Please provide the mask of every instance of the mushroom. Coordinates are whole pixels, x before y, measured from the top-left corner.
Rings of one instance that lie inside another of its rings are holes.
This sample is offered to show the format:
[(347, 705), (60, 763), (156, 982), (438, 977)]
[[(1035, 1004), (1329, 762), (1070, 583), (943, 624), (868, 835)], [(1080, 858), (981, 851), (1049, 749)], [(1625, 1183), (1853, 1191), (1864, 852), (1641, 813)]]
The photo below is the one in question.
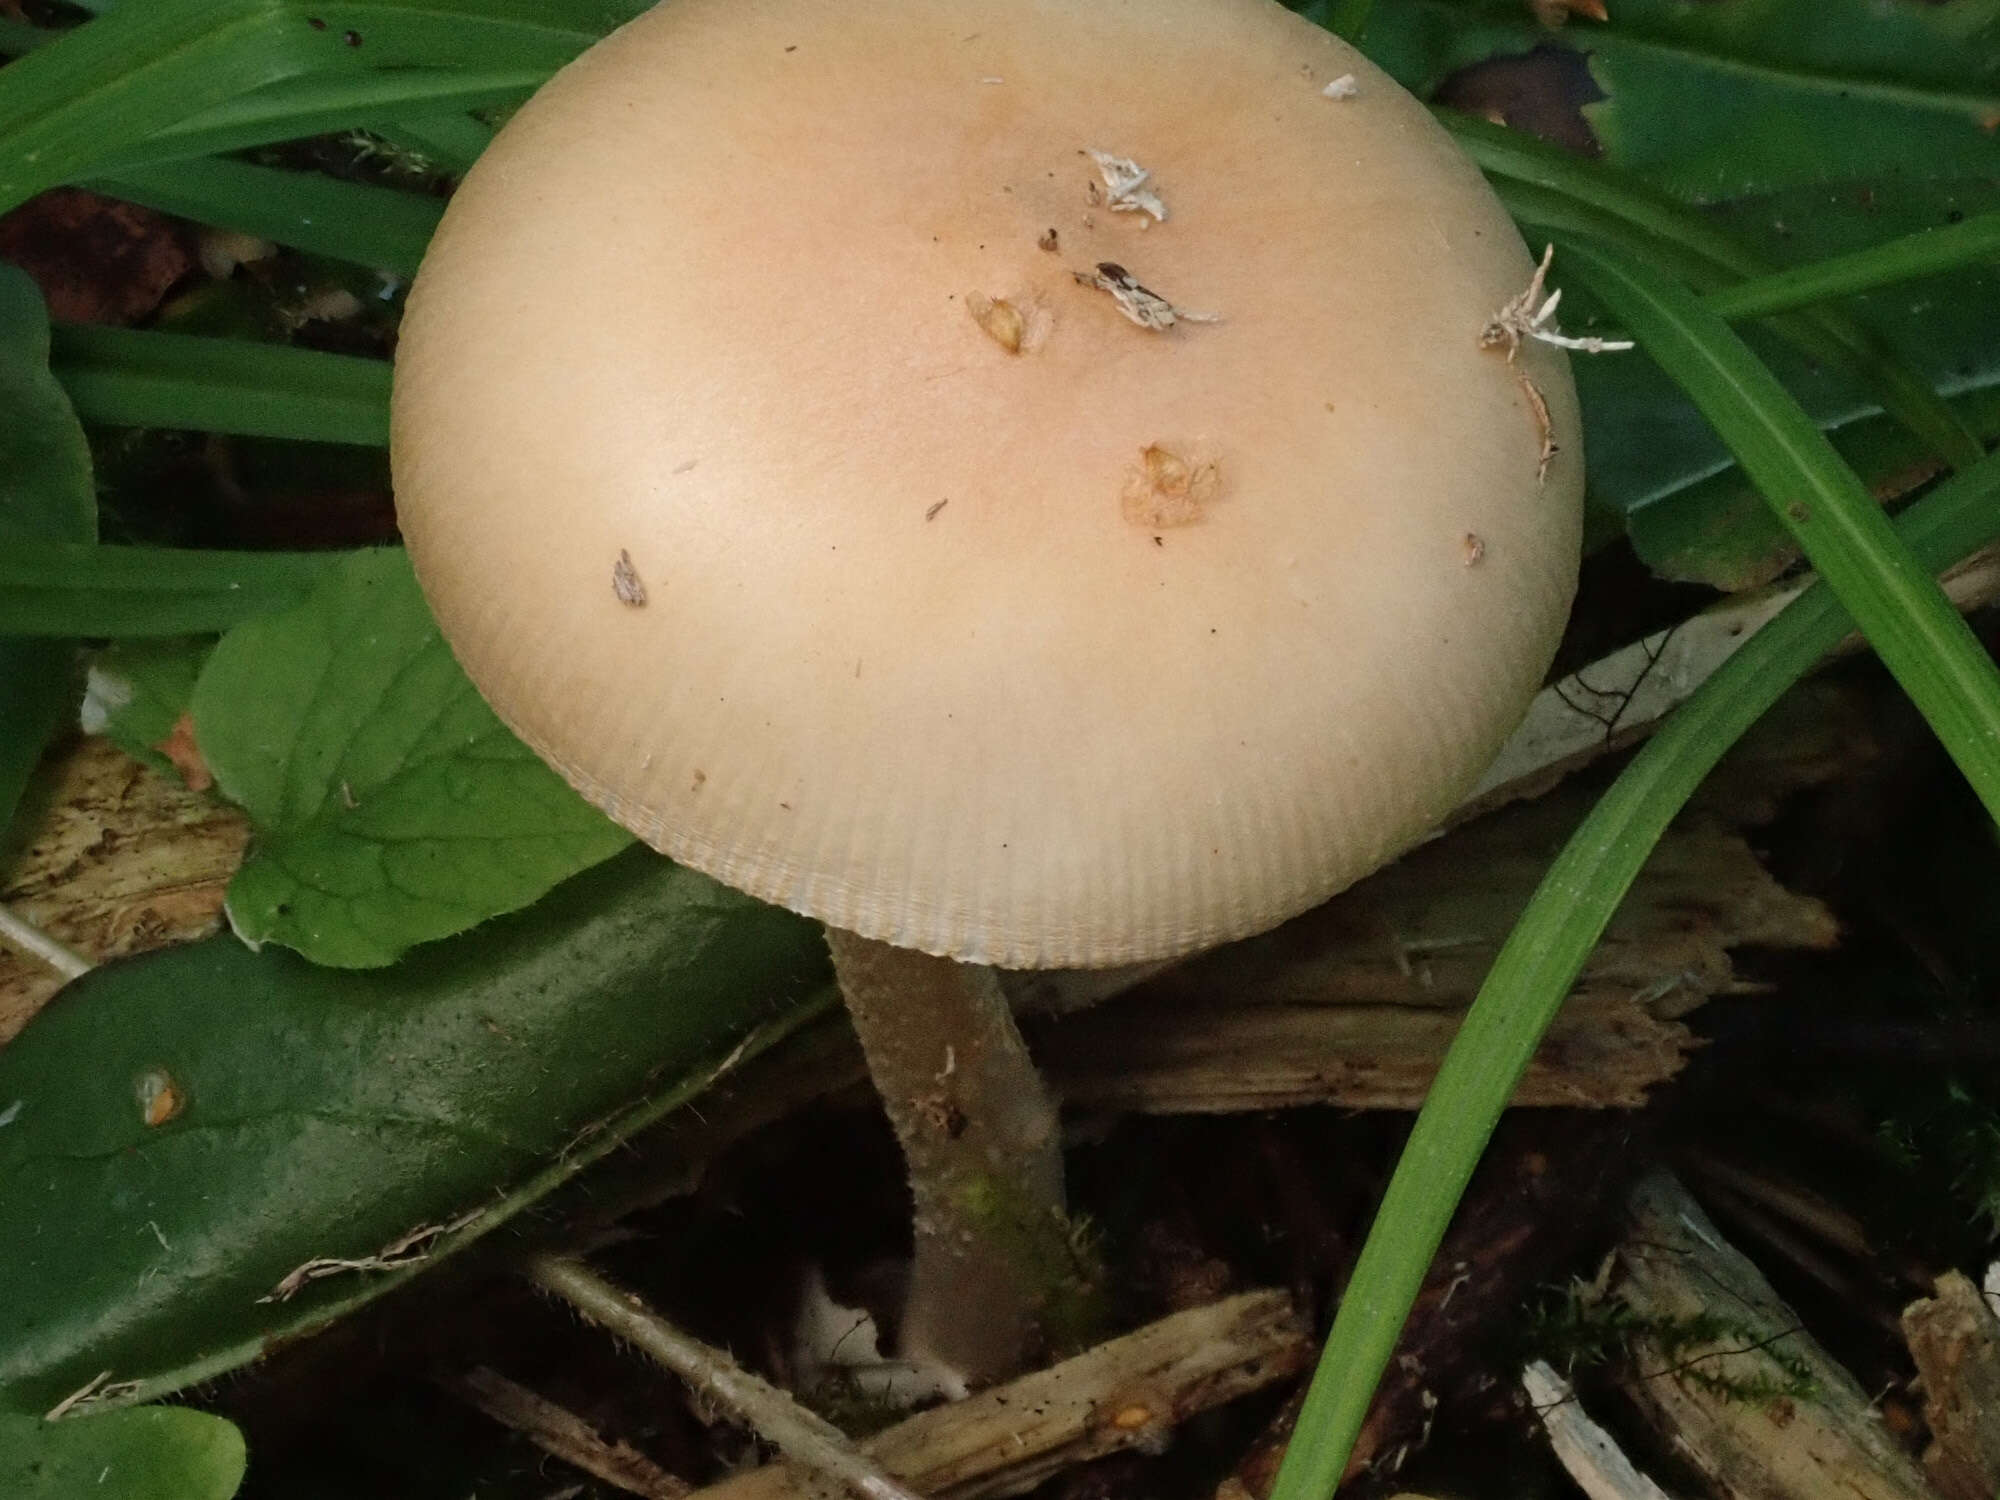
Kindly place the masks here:
[[(731, 886), (824, 920), (859, 1035), (913, 1171), (917, 1259), (901, 1344), (978, 1382), (1009, 1373), (1049, 1337), (1070, 1271), (1056, 1114), (1010, 1019), (992, 968), (1092, 968), (1167, 958), (1261, 931), (1319, 902), (1421, 838), (1486, 765), (1542, 680), (1573, 591), (1582, 487), (1575, 398), (1560, 352), (1482, 348), (1480, 333), (1530, 279), (1533, 262), (1494, 196), (1425, 110), (1349, 47), (1267, 0), (669, 0), (587, 52), (519, 111), (457, 192), (416, 283), (398, 357), (392, 450), (402, 525), (423, 586), (462, 664), (506, 722), (586, 795), (651, 845)], [(1107, 208), (1099, 158), (1158, 198), (1167, 217)], [(1357, 97), (1329, 111), (1324, 85), (1353, 74)]]

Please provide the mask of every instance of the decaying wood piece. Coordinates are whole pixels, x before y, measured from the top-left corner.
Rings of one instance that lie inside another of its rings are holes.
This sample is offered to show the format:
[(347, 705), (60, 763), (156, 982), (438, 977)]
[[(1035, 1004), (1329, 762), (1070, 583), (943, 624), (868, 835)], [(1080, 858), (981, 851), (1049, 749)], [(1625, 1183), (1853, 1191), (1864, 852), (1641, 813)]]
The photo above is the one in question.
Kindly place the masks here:
[[(905, 1420), (858, 1445), (863, 1453), (918, 1492), (960, 1500), (1022, 1493), (1066, 1467), (1130, 1447), (1158, 1449), (1181, 1420), (1299, 1373), (1309, 1366), (1316, 1348), (1287, 1295), (1273, 1291), (1248, 1293), (1160, 1320), (1048, 1369)], [(695, 1493), (703, 1500), (824, 1500), (830, 1492), (824, 1483), (775, 1463)]]
[[(216, 930), (228, 881), (238, 866), (249, 835), (243, 813), (135, 761), (104, 739), (83, 739), (46, 766), (46, 810), (21, 854), (0, 870), (0, 902), (87, 959), (100, 961), (198, 939)], [(60, 985), (62, 978), (39, 961), (0, 944), (0, 1043), (11, 1037)]]
[(1609, 1433), (1586, 1413), (1569, 1384), (1545, 1361), (1535, 1360), (1522, 1371), (1523, 1390), (1549, 1438), (1553, 1450), (1566, 1471), (1590, 1500), (1669, 1500), (1665, 1491), (1630, 1460)]
[(1926, 1417), (1933, 1439), (1922, 1460), (1925, 1471), (1944, 1500), (1991, 1500), (2000, 1490), (2000, 1322), (1979, 1289), (1963, 1274), (1952, 1270), (1937, 1278), (1934, 1297), (1913, 1302), (1902, 1314), (1904, 1335), (1923, 1381)]
[[(1730, 598), (1691, 619), (1618, 651), (1544, 690), (1534, 701), (1527, 717), (1451, 821), (1461, 821), (1512, 801), (1533, 797), (1599, 756), (1642, 739), (1815, 579), (1808, 575)], [(1941, 578), (1946, 593), (1961, 611), (1982, 607), (2000, 597), (2000, 547), (1976, 553)], [(1856, 636), (1843, 643), (1842, 651), (1861, 644)]]
[[(1463, 1012), (1552, 858), (1588, 809), (1587, 799), (1571, 791), (1499, 813), (1427, 845), (1323, 906), (1263, 936), (1226, 946), (1156, 975), (1116, 1002), (1044, 1021), (1031, 1033), (1043, 1065), (1072, 1104), (1163, 1113), (1235, 1111), (1318, 1103), (1406, 1109), (1419, 1105)], [(1515, 1097), (1517, 1105), (1637, 1107), (1650, 1087), (1678, 1071), (1692, 1036), (1676, 1019), (1710, 996), (1741, 990), (1729, 953), (1740, 946), (1818, 950), (1835, 944), (1837, 925), (1821, 903), (1786, 891), (1761, 867), (1740, 835), (1701, 819), (1663, 838), (1588, 963)]]
[(1641, 1181), (1630, 1198), (1630, 1224), (1612, 1290), (1635, 1314), (1661, 1327), (1689, 1331), (1668, 1353), (1652, 1336), (1635, 1339), (1620, 1386), (1663, 1443), (1693, 1462), (1724, 1494), (1753, 1500), (1933, 1500), (1919, 1467), (1899, 1446), (1857, 1382), (1805, 1333), (1796, 1316), (1749, 1260), (1725, 1242), (1703, 1211), (1671, 1175), (1657, 1171)]
[(545, 1452), (616, 1488), (648, 1500), (680, 1500), (690, 1492), (690, 1486), (671, 1475), (626, 1443), (609, 1443), (576, 1414), (483, 1365), (441, 1382), (445, 1387), (494, 1420), (523, 1434)]

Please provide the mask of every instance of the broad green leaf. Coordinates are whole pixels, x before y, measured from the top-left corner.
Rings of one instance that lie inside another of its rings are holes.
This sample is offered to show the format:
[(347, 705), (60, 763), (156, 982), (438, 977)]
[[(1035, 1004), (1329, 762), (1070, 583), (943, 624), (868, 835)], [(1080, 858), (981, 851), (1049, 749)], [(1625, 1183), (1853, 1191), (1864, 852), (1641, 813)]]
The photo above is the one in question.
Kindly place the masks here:
[(44, 1422), (40, 1417), (0, 1414), (0, 1492), (13, 1500), (223, 1500), (236, 1494), (247, 1468), (244, 1438), (235, 1426), (220, 1417), (176, 1407), (145, 1407)]
[(193, 702), (197, 740), (220, 788), (247, 810), (259, 835), (229, 891), (228, 912), (236, 932), (252, 945), (274, 940), (331, 966), (387, 965), (412, 945), (450, 935), (533, 901), (560, 880), (619, 851), (630, 836), (589, 805), (502, 725), (458, 667), (434, 622), (401, 551), (356, 553), (332, 570), (305, 604), (287, 613), (247, 621), (224, 636), (198, 682)]
[(0, 427), (0, 537), (89, 542), (96, 537), (96, 511), (88, 441), (62, 388), (50, 374), (50, 327), (41, 295), (29, 276), (12, 266), (0, 262), (0, 411), (7, 415)]
[(195, 685), (214, 644), (211, 637), (121, 641), (98, 653), (90, 664), (82, 716), (84, 731), (103, 735), (129, 754), (163, 772), (178, 774), (176, 768), (156, 747), (172, 735), (183, 714), (189, 711)]
[(21, 541), (0, 549), (0, 633), (27, 636), (159, 637), (222, 631), (246, 618), (299, 605), (319, 579), (340, 561), (340, 554), (220, 551)]
[[(83, 543), (96, 537), (96, 507), (88, 442), (70, 403), (49, 369), (49, 325), (40, 292), (24, 272), (0, 263), (0, 554), (31, 539)], [(49, 737), (74, 704), (73, 647), (62, 640), (20, 640), (0, 634), (0, 834), (4, 832)]]
[[(1797, 552), (1712, 433), (1689, 431), (1683, 404), (1674, 444), (1630, 445), (1605, 411), (1598, 444), (1624, 449), (1617, 462), (1631, 480), (1622, 494), (1634, 546), (1651, 567), (1668, 577), (1742, 588), (1763, 583), (1794, 559)], [(1968, 263), (1842, 299), (1842, 307), (1951, 399), (1967, 427), (1986, 443), (2000, 436), (2000, 269), (1978, 256)], [(2000, 209), (2000, 179), (1923, 181), (1894, 179), (1803, 189), (1716, 207), (1712, 220), (1763, 254), (1806, 268), (1934, 227), (1942, 232)], [(1876, 419), (1875, 404), (1854, 391), (1843, 401), (1821, 374), (1768, 358), (1869, 484), (1895, 490), (1926, 467), (1927, 454)], [(1622, 382), (1616, 398), (1628, 403), (1656, 373), (1591, 369), (1580, 373), (1600, 396), (1612, 382)], [(1670, 455), (1692, 483), (1666, 477)]]
[(228, 936), (104, 967), (71, 984), (0, 1055), (0, 1222), (14, 1227), (0, 1242), (0, 1406), (42, 1412), (105, 1370), (147, 1400), (257, 1358), (269, 1342), (314, 1329), (418, 1274), (419, 1266), (310, 1279), (290, 1300), (263, 1301), (292, 1271), (317, 1258), (364, 1259), (419, 1228), (478, 1218), (419, 1247), (444, 1253), (490, 1234), (644, 1125), (700, 1091), (722, 1057), (767, 1044), (825, 1007), (828, 962), (818, 927), (636, 849), (561, 886), (535, 907), (371, 972), (324, 969), (274, 947), (255, 954)]
[(1559, 46), (1582, 53), (1605, 99), (1583, 110), (1611, 163), (1639, 171), (1684, 197), (1709, 200), (1862, 176), (1975, 175), (2000, 170), (2000, 138), (1989, 123), (2000, 110), (2000, 0), (1878, 4), (1870, 0), (1619, 0), (1608, 24), (1577, 23), (1551, 32), (1512, 0), (1381, 0), (1371, 15), (1363, 43), (1372, 57), (1419, 95), (1428, 95), (1450, 71), (1491, 56)]
[(85, 422), (119, 426), (184, 428), (249, 436), (386, 445), (391, 366), (385, 361), (252, 342), (123, 329), (66, 325), (54, 331), (54, 370)]

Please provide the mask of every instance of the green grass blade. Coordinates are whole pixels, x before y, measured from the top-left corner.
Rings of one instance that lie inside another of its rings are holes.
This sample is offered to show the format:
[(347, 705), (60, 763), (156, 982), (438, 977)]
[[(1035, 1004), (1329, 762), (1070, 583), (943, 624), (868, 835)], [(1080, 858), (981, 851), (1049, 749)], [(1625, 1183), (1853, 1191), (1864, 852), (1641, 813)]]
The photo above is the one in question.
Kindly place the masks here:
[(16, 540), (0, 551), (0, 636), (77, 637), (151, 637), (217, 633), (249, 617), (291, 607), (303, 601), (316, 581), (346, 554), (206, 551)]
[(414, 273), (444, 208), (440, 199), (308, 173), (279, 170), (223, 159), (198, 159), (131, 169), (95, 179), (89, 185), (98, 191), (207, 224), (248, 233), (301, 249), (408, 276)]
[[(1439, 111), (1439, 117), (1488, 176), (1515, 217), (1544, 229), (1583, 231), (1667, 263), (1697, 286), (1712, 289), (1775, 274), (1775, 268), (1733, 238), (1648, 185), (1607, 167), (1587, 162), (1516, 131), (1447, 111)], [(1808, 354), (1851, 370), (1869, 385), (1888, 412), (1954, 467), (1964, 467), (1983, 456), (1983, 445), (1933, 387), (1871, 331), (1835, 309), (1817, 307), (1774, 322), (1774, 330)]]
[(183, 428), (241, 435), (386, 446), (388, 438), (388, 400), (391, 366), (385, 361), (234, 340), (71, 325), (54, 330), (52, 366), (84, 422), (120, 426)]
[[(1544, 1032), (1660, 835), (1720, 757), (1798, 679), (1852, 630), (1852, 619), (1833, 591), (1822, 583), (1810, 589), (1749, 640), (1672, 716), (1595, 806), (1550, 868), (1497, 958), (1440, 1068), (1387, 1190), (1343, 1298), (1270, 1500), (1327, 1500), (1342, 1477), (1376, 1387), (1475, 1164)], [(1962, 472), (1909, 511), (1896, 527), (1919, 567), (1931, 573), (2000, 537), (2000, 454)]]
[(61, 33), (35, 26), (25, 21), (0, 16), (0, 56), (12, 57), (21, 55), (57, 40)]
[(0, 213), (51, 186), (89, 174), (107, 153), (238, 95), (315, 68), (355, 69), (338, 44), (304, 25), (281, 0), (148, 0), (95, 19), (9, 64), (0, 77)]
[(437, 170), (453, 176), (462, 176), (490, 144), (495, 133), (492, 128), (469, 114), (461, 112), (423, 115), (373, 127), (376, 134), (395, 147), (421, 158)]
[(419, 112), (514, 107), (543, 81), (539, 70), (518, 68), (473, 72), (439, 68), (411, 68), (376, 74), (301, 77), (273, 84), (207, 109), (140, 141), (107, 152), (91, 172), (123, 171), (136, 166), (235, 152), (306, 136), (374, 126)]
[(1625, 255), (1575, 244), (1566, 248), (1566, 276), (1583, 281), (1700, 408), (1824, 580), (1835, 590), (1990, 810), (2000, 817), (2000, 672), (1931, 577), (1897, 540), (1888, 519), (1817, 427), (1739, 337), (1691, 293)]
[(1985, 213), (1956, 224), (1934, 227), (1844, 255), (1834, 256), (1710, 292), (1704, 299), (1711, 311), (1730, 321), (1766, 316), (1958, 268), (1976, 261), (2000, 259), (2000, 213)]

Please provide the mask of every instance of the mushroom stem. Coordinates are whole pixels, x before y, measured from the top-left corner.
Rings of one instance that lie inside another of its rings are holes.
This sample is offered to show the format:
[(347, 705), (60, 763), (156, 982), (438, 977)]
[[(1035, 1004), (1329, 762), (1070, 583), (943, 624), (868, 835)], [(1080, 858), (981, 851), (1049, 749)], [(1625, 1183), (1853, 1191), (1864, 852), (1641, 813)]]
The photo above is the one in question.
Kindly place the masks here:
[(1057, 1106), (1027, 1052), (993, 970), (899, 948), (831, 927), (827, 935), (842, 990), (871, 1072), (905, 1156), (914, 1200), (914, 1264), (899, 1346), (902, 1357), (947, 1365), (974, 1387), (1015, 1374), (1042, 1350), (1086, 1288), (1064, 1210)]

